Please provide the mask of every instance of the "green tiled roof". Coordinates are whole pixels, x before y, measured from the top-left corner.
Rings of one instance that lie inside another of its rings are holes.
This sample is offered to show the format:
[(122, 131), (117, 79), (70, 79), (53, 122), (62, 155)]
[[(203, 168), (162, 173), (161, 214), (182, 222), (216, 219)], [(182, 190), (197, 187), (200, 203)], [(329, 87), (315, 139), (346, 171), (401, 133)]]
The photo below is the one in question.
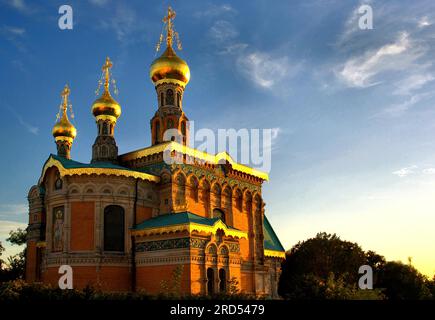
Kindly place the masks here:
[(283, 252), (285, 251), (281, 243), (273, 229), (270, 223), (265, 215), (264, 216), (263, 228), (264, 232), (264, 249), (267, 250), (281, 251)]
[[(173, 213), (167, 214), (156, 217), (147, 220), (135, 226), (134, 230), (141, 230), (153, 228), (157, 228), (166, 226), (179, 225), (190, 223), (203, 224), (201, 225), (213, 226), (219, 218), (207, 218), (185, 211), (187, 212)], [(280, 251), (285, 252), (284, 248), (278, 238), (268, 220), (266, 216), (264, 216), (264, 223), (263, 227), (264, 233), (264, 249), (269, 250)], [(231, 227), (228, 227), (230, 229), (239, 230)]]
[[(134, 230), (141, 230), (145, 229), (161, 227), (165, 226), (178, 225), (190, 223), (203, 224), (201, 225), (213, 226), (219, 218), (205, 218), (187, 211), (185, 212), (175, 213), (171, 213), (162, 215), (146, 220), (135, 227)], [(239, 230), (229, 226), (228, 229)]]
[(52, 154), (49, 156), (51, 157), (58, 161), (62, 164), (64, 168), (68, 169), (83, 168), (105, 168), (135, 171), (128, 168), (113, 164), (114, 163), (108, 162), (99, 162), (87, 164), (78, 162), (73, 160), (62, 157)]

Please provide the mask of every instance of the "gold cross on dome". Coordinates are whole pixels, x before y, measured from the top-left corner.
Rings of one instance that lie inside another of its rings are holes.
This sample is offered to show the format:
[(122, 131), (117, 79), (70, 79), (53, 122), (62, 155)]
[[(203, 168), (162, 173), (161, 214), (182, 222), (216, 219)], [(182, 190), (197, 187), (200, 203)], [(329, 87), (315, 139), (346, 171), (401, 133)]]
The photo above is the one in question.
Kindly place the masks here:
[(61, 94), (61, 95), (63, 99), (63, 110), (65, 113), (68, 105), (68, 99), (70, 92), (70, 90), (67, 84), (66, 84)]
[(102, 68), (102, 69), (104, 73), (105, 81), (104, 88), (105, 86), (105, 91), (108, 91), (109, 87), (110, 75), (110, 67), (111, 69), (113, 65), (109, 57), (107, 57), (105, 63)]
[(167, 47), (172, 46), (173, 38), (173, 25), (172, 21), (174, 20), (176, 16), (176, 12), (169, 6), (168, 8), (168, 12), (167, 16), (164, 17), (162, 21), (168, 25), (166, 27), (167, 31), (167, 35), (166, 39), (167, 41)]

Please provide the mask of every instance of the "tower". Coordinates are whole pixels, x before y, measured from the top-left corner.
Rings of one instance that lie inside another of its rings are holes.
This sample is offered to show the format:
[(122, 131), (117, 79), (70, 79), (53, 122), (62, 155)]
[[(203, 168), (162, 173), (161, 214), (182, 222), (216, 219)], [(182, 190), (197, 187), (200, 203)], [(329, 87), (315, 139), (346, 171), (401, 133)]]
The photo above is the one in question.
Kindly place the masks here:
[[(188, 119), (183, 111), (182, 104), (185, 87), (190, 79), (190, 71), (187, 63), (176, 54), (172, 44), (176, 38), (178, 50), (181, 50), (181, 44), (179, 40), (178, 33), (175, 31), (173, 21), (175, 17), (175, 12), (169, 6), (167, 16), (163, 17), (166, 33), (166, 49), (160, 57), (153, 61), (150, 68), (150, 77), (156, 89), (158, 104), (158, 108), (154, 116), (151, 120), (151, 128), (152, 146), (167, 141), (175, 140), (187, 146), (189, 136)], [(159, 50), (163, 37), (163, 33), (157, 46), (157, 50)]]
[(58, 115), (59, 120), (57, 121), (52, 130), (53, 137), (55, 138), (55, 142), (57, 147), (57, 155), (66, 159), (70, 159), (70, 153), (73, 142), (77, 134), (77, 130), (71, 123), (68, 118), (67, 112), (69, 107), (71, 111), (71, 105), (68, 104), (68, 99), (70, 92), (68, 85), (65, 86), (61, 94), (62, 98), (62, 101), (60, 113)]
[(92, 148), (92, 163), (99, 162), (108, 162), (117, 163), (118, 149), (114, 136), (114, 131), (117, 120), (121, 114), (121, 107), (119, 103), (112, 98), (109, 88), (110, 80), (110, 70), (113, 65), (109, 57), (107, 57), (105, 63), (102, 68), (104, 80), (104, 90), (100, 98), (95, 101), (92, 106), (92, 112), (96, 120), (97, 128), (97, 137)]

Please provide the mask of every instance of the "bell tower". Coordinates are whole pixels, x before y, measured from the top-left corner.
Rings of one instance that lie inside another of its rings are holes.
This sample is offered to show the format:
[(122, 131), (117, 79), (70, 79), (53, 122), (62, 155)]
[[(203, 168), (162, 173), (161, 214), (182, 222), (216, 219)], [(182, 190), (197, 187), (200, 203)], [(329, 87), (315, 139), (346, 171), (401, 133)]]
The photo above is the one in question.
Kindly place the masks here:
[(57, 155), (66, 159), (70, 159), (70, 153), (73, 142), (77, 134), (77, 131), (73, 124), (69, 121), (68, 116), (68, 108), (70, 109), (72, 118), (72, 108), (68, 100), (70, 92), (68, 85), (65, 86), (61, 94), (62, 98), (62, 102), (58, 116), (58, 120), (52, 129), (52, 133), (55, 139), (57, 150)]
[[(190, 79), (190, 71), (187, 63), (176, 54), (172, 44), (176, 39), (178, 51), (182, 49), (178, 34), (175, 30), (173, 20), (175, 19), (176, 13), (169, 6), (167, 16), (163, 17), (164, 28), (166, 31), (166, 49), (161, 56), (152, 63), (150, 69), (150, 77), (155, 87), (158, 104), (158, 108), (154, 116), (151, 120), (151, 128), (152, 146), (167, 141), (176, 141), (187, 146), (189, 139), (189, 124), (188, 119), (183, 110), (183, 98), (185, 87)], [(159, 51), (163, 38), (162, 33), (156, 50)]]
[[(102, 68), (104, 81), (104, 90), (100, 98), (95, 101), (92, 106), (92, 112), (96, 120), (97, 128), (97, 136), (92, 148), (92, 163), (99, 162), (109, 162), (116, 163), (118, 156), (118, 148), (114, 136), (114, 132), (117, 120), (121, 114), (121, 107), (119, 103), (112, 98), (109, 88), (111, 75), (110, 70), (113, 65), (109, 57), (107, 57), (105, 63)], [(114, 83), (113, 78), (111, 83)]]

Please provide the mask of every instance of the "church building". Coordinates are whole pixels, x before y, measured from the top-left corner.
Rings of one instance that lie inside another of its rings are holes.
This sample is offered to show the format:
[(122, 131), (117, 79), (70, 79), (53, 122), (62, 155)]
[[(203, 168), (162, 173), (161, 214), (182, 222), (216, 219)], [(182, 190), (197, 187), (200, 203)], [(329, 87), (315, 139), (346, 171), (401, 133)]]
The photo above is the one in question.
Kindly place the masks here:
[(116, 125), (121, 115), (121, 105), (113, 98), (110, 87), (114, 83), (111, 73), (112, 63), (108, 57), (103, 66), (103, 76), (100, 83), (103, 92), (91, 107), (98, 133), (92, 148), (92, 157), (89, 163), (76, 162), (71, 156), (73, 143), (78, 131), (71, 122), (70, 87), (64, 86), (59, 118), (52, 131), (58, 152), (49, 156), (43, 166), (40, 178), (28, 193), (29, 211), (26, 270), (26, 282), (40, 282), (57, 287), (60, 276), (59, 267), (66, 264), (73, 268), (73, 287), (79, 289), (89, 285), (107, 291), (143, 291), (150, 294), (158, 294), (166, 291), (177, 272), (180, 276), (181, 293), (209, 295), (228, 292), (231, 287), (237, 286), (241, 293), (276, 298), (281, 263), (285, 257), (285, 251), (265, 214), (265, 205), (262, 195), (262, 183), (269, 179), (266, 173), (236, 162), (225, 152), (213, 155), (189, 147), (189, 121), (183, 107), (183, 95), (190, 78), (189, 66), (174, 52), (179, 35), (174, 30), (175, 12), (169, 7), (167, 16), (163, 19), (166, 33), (166, 50), (150, 66), (150, 77), (156, 89), (156, 112), (150, 121), (151, 146), (119, 155), (115, 137)]

